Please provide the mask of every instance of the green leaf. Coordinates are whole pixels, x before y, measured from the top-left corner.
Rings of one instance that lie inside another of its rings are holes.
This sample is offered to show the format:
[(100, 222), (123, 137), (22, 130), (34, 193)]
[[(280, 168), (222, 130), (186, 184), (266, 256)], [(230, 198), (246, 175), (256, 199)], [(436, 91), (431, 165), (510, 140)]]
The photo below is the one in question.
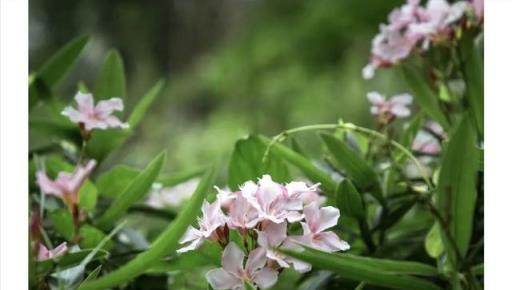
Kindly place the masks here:
[(99, 227), (104, 229), (109, 227), (126, 212), (131, 205), (144, 197), (149, 191), (153, 182), (155, 181), (165, 160), (165, 153), (163, 152), (150, 162), (148, 166), (136, 176), (130, 184), (126, 187), (124, 191), (115, 198), (111, 205), (99, 219), (97, 223)]
[[(81, 284), (86, 282), (89, 281), (96, 279), (100, 273), (102, 268), (102, 265), (100, 265), (97, 267), (92, 271), (89, 274), (81, 283)], [(80, 289), (80, 286), (77, 288)]]
[(484, 275), (484, 265), (483, 263), (478, 265), (477, 265), (471, 268), (471, 271), (476, 275)]
[(162, 92), (165, 85), (165, 81), (160, 80), (143, 96), (140, 99), (137, 104), (132, 111), (128, 120), (128, 122), (132, 128), (136, 128), (141, 121), (151, 105), (155, 100)]
[(371, 166), (366, 161), (347, 145), (343, 141), (332, 135), (326, 134), (321, 134), (322, 139), (340, 167), (345, 170), (348, 176), (351, 177), (358, 186), (363, 189), (373, 189), (371, 192), (377, 200), (383, 202), (382, 192), (380, 188), (377, 175)]
[(110, 198), (114, 198), (121, 194), (140, 172), (139, 170), (135, 169), (122, 165), (114, 167), (110, 170), (104, 173), (98, 177), (96, 183), (99, 194), (102, 196)]
[(471, 117), (475, 119), (476, 126), (481, 137), (483, 136), (484, 126), (484, 76), (483, 53), (475, 41), (475, 34), (467, 32), (461, 39), (459, 48), (461, 57), (462, 69), (466, 85), (467, 95), (469, 105), (472, 112)]
[(337, 184), (333, 181), (328, 173), (318, 168), (314, 165), (309, 160), (293, 150), (284, 145), (277, 143), (271, 143), (271, 140), (263, 136), (260, 135), (256, 137), (263, 142), (267, 146), (271, 146), (270, 149), (271, 152), (275, 153), (275, 155), (285, 160), (295, 166), (303, 172), (305, 176), (312, 180), (312, 181), (321, 183), (321, 188), (325, 193), (334, 195), (336, 188)]
[(441, 288), (427, 280), (408, 275), (434, 276), (437, 275), (437, 269), (429, 265), (415, 262), (396, 261), (370, 258), (344, 254), (328, 253), (308, 248), (302, 252), (296, 252), (285, 250), (282, 251), (288, 255), (309, 263), (313, 265), (314, 267), (331, 271), (344, 278), (359, 281), (364, 281), (368, 284), (395, 289), (399, 289), (410, 290), (412, 286), (416, 290), (440, 290)]
[[(477, 194), (476, 191), (476, 184), (477, 172), (479, 164), (479, 153), (475, 143), (476, 139), (475, 134), (469, 120), (466, 114), (452, 135), (444, 153), (441, 168), (438, 185), (438, 207), (442, 216), (447, 222), (449, 226), (449, 230), (462, 256), (467, 252), (472, 233), (473, 217)], [(447, 237), (443, 235), (444, 244), (451, 261), (455, 261), (456, 256), (454, 250), (447, 241)]]
[(337, 206), (341, 211), (345, 215), (352, 217), (358, 220), (364, 220), (366, 216), (365, 211), (364, 205), (360, 194), (353, 185), (348, 179), (343, 179), (339, 184), (337, 188), (336, 195), (336, 202)]
[(206, 169), (205, 167), (199, 167), (201, 168), (196, 168), (175, 173), (162, 176), (159, 177), (157, 181), (164, 187), (169, 187), (177, 185), (195, 177), (196, 177), (204, 173)]
[[(57, 261), (57, 263), (61, 269), (63, 269), (71, 267), (81, 263), (92, 251), (91, 249), (87, 249), (71, 253), (68, 253), (62, 257)], [(100, 250), (94, 255), (93, 260), (103, 259), (104, 258), (108, 257), (109, 254), (110, 253), (104, 250)]]
[(109, 99), (109, 98), (118, 97), (122, 99), (126, 97), (126, 88), (125, 81), (124, 66), (122, 58), (117, 50), (110, 50), (106, 57), (98, 78), (96, 81), (94, 89), (94, 95), (96, 100)]
[(29, 130), (34, 130), (46, 136), (46, 138), (66, 139), (76, 144), (80, 144), (81, 138), (79, 131), (74, 127), (70, 127), (57, 121), (53, 120), (38, 118), (34, 118), (36, 119), (29, 120)]
[(426, 251), (430, 257), (437, 259), (438, 258), (443, 254), (444, 250), (444, 248), (441, 236), (440, 228), (438, 223), (435, 223), (432, 227), (427, 236), (425, 240), (425, 247)]
[(76, 61), (89, 39), (89, 36), (83, 35), (85, 36), (80, 36), (74, 39), (58, 51), (38, 70), (37, 77), (43, 81), (48, 88), (52, 88), (65, 74), (72, 66)]
[(143, 273), (156, 262), (164, 256), (173, 252), (177, 249), (179, 240), (183, 235), (189, 225), (193, 223), (200, 211), (201, 205), (209, 189), (211, 188), (214, 176), (214, 171), (212, 167), (204, 176), (191, 199), (187, 203), (184, 209), (180, 211), (179, 215), (152, 244), (148, 250), (140, 254), (132, 260), (118, 269), (96, 280), (88, 282), (83, 284), (82, 290), (107, 289), (119, 285), (128, 281)]
[(201, 247), (193, 251), (182, 253), (171, 258), (156, 262), (155, 264), (145, 271), (145, 273), (167, 273), (173, 271), (180, 271), (185, 272), (192, 271), (200, 267), (208, 265), (220, 267), (220, 263), (222, 254), (222, 248), (218, 243), (210, 241), (206, 241)]
[(427, 114), (433, 119), (440, 123), (443, 128), (448, 128), (448, 121), (442, 111), (439, 105), (438, 99), (436, 95), (427, 82), (421, 71), (418, 69), (410, 65), (402, 64), (404, 78), (413, 92), (414, 99)]
[(74, 232), (74, 228), (73, 219), (69, 211), (63, 208), (60, 208), (49, 212), (49, 217), (54, 227), (55, 231), (67, 240), (70, 241), (73, 239)]
[(239, 186), (250, 180), (255, 181), (263, 175), (267, 174), (271, 175), (273, 180), (277, 182), (284, 182), (289, 181), (289, 175), (286, 165), (278, 159), (274, 158), (273, 154), (268, 158), (267, 162), (263, 162), (263, 158), (266, 148), (265, 144), (260, 141), (257, 137), (252, 136), (236, 141), (234, 152), (232, 154), (228, 170), (228, 184), (231, 189), (235, 191), (238, 190)]
[[(80, 239), (79, 244), (81, 249), (92, 249), (96, 247), (107, 235), (99, 229), (87, 224), (81, 226), (79, 231)], [(112, 242), (108, 241), (103, 248), (105, 250), (110, 250), (113, 246)]]
[(97, 130), (92, 132), (92, 138), (88, 142), (86, 149), (88, 155), (97, 160), (100, 161), (104, 160), (114, 149), (120, 147), (132, 134), (132, 128), (124, 129), (119, 129), (115, 129), (101, 130)]
[(80, 189), (79, 194), (79, 207), (88, 211), (93, 211), (95, 208), (97, 200), (98, 192), (95, 185), (91, 182), (86, 180)]

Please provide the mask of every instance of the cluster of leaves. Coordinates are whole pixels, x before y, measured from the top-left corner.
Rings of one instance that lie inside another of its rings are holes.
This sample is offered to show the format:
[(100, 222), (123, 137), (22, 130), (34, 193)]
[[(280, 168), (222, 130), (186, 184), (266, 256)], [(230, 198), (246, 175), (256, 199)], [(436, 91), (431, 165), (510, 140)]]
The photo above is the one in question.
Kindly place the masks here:
[[(343, 122), (307, 126), (288, 130), (272, 138), (259, 135), (252, 135), (237, 142), (228, 166), (227, 183), (233, 192), (244, 182), (269, 174), (278, 182), (287, 182), (300, 177), (319, 183), (329, 205), (337, 206), (342, 214), (343, 229), (335, 228), (353, 246), (349, 254), (332, 254), (309, 249), (301, 252), (283, 251), (287, 254), (312, 264), (314, 271), (302, 277), (291, 270), (284, 270), (275, 289), (289, 289), (293, 285), (300, 289), (481, 289), (483, 281), (483, 168), (482, 164), (483, 150), (479, 148), (483, 141), (483, 64), (480, 31), (471, 30), (464, 33), (453, 47), (437, 50), (403, 65), (404, 75), (421, 110), (416, 116), (404, 122), (393, 122), (374, 130)], [(94, 132), (86, 147), (82, 147), (82, 138), (77, 127), (61, 116), (60, 112), (67, 102), (55, 96), (54, 87), (76, 60), (88, 41), (86, 36), (71, 41), (30, 77), (30, 136), (44, 136), (45, 142), (30, 145), (30, 196), (32, 215), (41, 218), (41, 238), (47, 246), (65, 241), (76, 248), (59, 258), (38, 262), (32, 255), (30, 262), (30, 281), (33, 289), (106, 289), (116, 287), (127, 289), (145, 288), (166, 289), (170, 283), (176, 288), (197, 289), (206, 288), (202, 274), (204, 270), (220, 262), (220, 249), (208, 242), (197, 251), (176, 255), (178, 242), (188, 226), (195, 222), (201, 204), (211, 191), (215, 175), (214, 169), (186, 171), (170, 174), (160, 173), (166, 154), (157, 155), (143, 170), (120, 165), (101, 169), (84, 183), (80, 191), (79, 206), (87, 215), (80, 224), (74, 224), (71, 213), (53, 199), (44, 196), (34, 182), (35, 171), (44, 168), (51, 177), (62, 171), (69, 171), (84, 155), (102, 162), (133, 135), (149, 107), (156, 99), (165, 84), (161, 80), (141, 98), (128, 116), (129, 130), (109, 130)], [(149, 208), (141, 202), (155, 182), (171, 186), (199, 175), (203, 176), (192, 197), (179, 212)], [(113, 51), (108, 54), (92, 91), (97, 98), (126, 97), (123, 63), (119, 53)], [(448, 134), (442, 144), (442, 153), (432, 155), (433, 162), (428, 165), (434, 174), (427, 174), (426, 165), (417, 159), (422, 154), (411, 149), (414, 138), (430, 119), (437, 121)], [(310, 155), (295, 136), (306, 132), (320, 132), (319, 139), (324, 155), (320, 159)], [(144, 227), (163, 220), (163, 229), (142, 237), (151, 243), (141, 243), (140, 233), (132, 229), (141, 212), (148, 218)], [(420, 173), (412, 178), (404, 169), (411, 164)], [(79, 91), (89, 91), (87, 84), (79, 83)], [(432, 72), (441, 77), (431, 79)], [(236, 234), (229, 237), (236, 241)]]

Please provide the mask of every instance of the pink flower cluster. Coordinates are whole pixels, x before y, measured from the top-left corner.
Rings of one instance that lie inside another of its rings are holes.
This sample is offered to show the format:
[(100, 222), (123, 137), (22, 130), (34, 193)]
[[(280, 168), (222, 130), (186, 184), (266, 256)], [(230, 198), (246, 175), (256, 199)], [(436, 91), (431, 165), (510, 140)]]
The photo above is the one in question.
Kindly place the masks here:
[[(282, 254), (277, 248), (300, 250), (302, 245), (329, 252), (344, 251), (350, 248), (349, 244), (341, 239), (333, 232), (327, 230), (337, 225), (340, 214), (338, 209), (331, 206), (319, 207), (320, 196), (317, 191), (318, 185), (309, 186), (303, 182), (292, 182), (285, 185), (274, 182), (269, 175), (265, 175), (256, 183), (249, 181), (243, 184), (237, 192), (224, 191), (217, 188), (218, 192), (216, 200), (211, 204), (205, 201), (202, 207), (202, 216), (198, 220), (198, 228), (190, 227), (179, 242), (186, 245), (177, 251), (181, 253), (196, 249), (206, 240), (215, 241), (225, 247), (222, 259), (222, 268), (214, 269), (207, 273), (207, 279), (214, 289), (242, 289), (244, 282), (251, 283), (262, 289), (270, 288), (277, 281), (278, 269), (292, 267), (299, 272), (305, 272), (310, 270), (310, 265)], [(240, 247), (229, 241), (229, 230), (236, 230), (245, 241), (251, 239), (254, 243), (246, 243), (245, 250), (250, 254), (243, 268), (245, 254)], [(289, 235), (290, 224), (300, 223), (302, 227), (302, 235)]]
[(420, 0), (408, 0), (406, 4), (393, 10), (388, 17), (389, 24), (381, 24), (379, 33), (374, 38), (372, 42), (371, 56), (369, 64), (363, 68), (362, 74), (365, 79), (372, 79), (376, 69), (380, 67), (386, 67), (394, 65), (407, 58), (416, 47), (422, 50), (427, 50), (431, 42), (437, 43), (451, 37), (454, 27), (464, 15), (465, 12), (472, 11), (476, 18), (481, 19), (483, 16), (483, 0), (475, 0), (471, 2), (461, 1), (451, 4), (445, 0), (429, 0), (424, 8), (420, 4)]

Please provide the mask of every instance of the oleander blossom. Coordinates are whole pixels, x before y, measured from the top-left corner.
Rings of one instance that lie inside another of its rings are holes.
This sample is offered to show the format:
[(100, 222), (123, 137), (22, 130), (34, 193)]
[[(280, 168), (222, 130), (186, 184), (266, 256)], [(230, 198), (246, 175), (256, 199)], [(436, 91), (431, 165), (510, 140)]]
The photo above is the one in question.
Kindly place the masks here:
[(271, 287), (277, 282), (278, 276), (278, 272), (274, 269), (265, 266), (267, 261), (264, 249), (260, 247), (255, 249), (250, 252), (244, 267), (244, 262), (245, 254), (234, 242), (230, 242), (226, 247), (222, 256), (222, 268), (213, 269), (206, 273), (206, 277), (210, 285), (215, 289), (231, 289), (244, 290), (244, 283), (248, 283), (261, 289), (266, 289)]
[(75, 96), (75, 100), (78, 105), (78, 110), (70, 106), (66, 107), (62, 112), (62, 115), (67, 116), (71, 121), (80, 125), (84, 130), (89, 131), (96, 129), (121, 128), (125, 129), (130, 127), (128, 123), (124, 123), (117, 117), (112, 114), (116, 111), (123, 111), (124, 107), (122, 99), (118, 98), (112, 98), (108, 100), (100, 100), (95, 107), (94, 103), (93, 94), (77, 92)]
[(186, 232), (179, 242), (181, 244), (189, 243), (188, 245), (178, 250), (179, 253), (185, 252), (196, 249), (206, 240), (216, 240), (220, 237), (217, 233), (217, 229), (221, 229), (226, 223), (226, 217), (222, 211), (221, 208), (220, 202), (217, 200), (211, 204), (204, 200), (201, 210), (202, 212), (202, 217), (198, 219), (199, 229), (189, 226)]
[[(319, 192), (319, 184), (310, 185), (302, 181), (293, 181), (284, 185), (273, 181), (270, 175), (263, 175), (257, 182), (249, 181), (244, 183), (234, 192), (216, 187), (217, 193), (214, 203), (204, 202), (198, 228), (190, 227), (179, 242), (186, 245), (177, 251), (181, 253), (196, 249), (206, 240), (218, 243), (224, 250), (222, 261), (222, 268), (211, 270), (207, 275), (208, 282), (215, 289), (243, 289), (244, 283), (250, 283), (262, 289), (270, 287), (275, 283), (279, 272), (285, 268), (292, 268), (300, 274), (311, 270), (311, 265), (283, 254), (279, 249), (301, 251), (307, 246), (329, 252), (349, 250), (350, 246), (338, 237), (334, 231), (327, 231), (338, 223), (339, 211), (333, 207), (319, 207), (323, 200)], [(302, 224), (302, 235), (289, 235), (289, 230), (300, 228), (298, 224)], [(249, 255), (244, 267), (244, 255), (240, 247)], [(242, 241), (238, 245), (232, 242), (235, 238)]]
[(68, 251), (67, 242), (62, 243), (52, 250), (48, 250), (48, 249), (44, 244), (40, 243), (39, 246), (37, 257), (37, 261), (44, 261), (58, 257), (62, 256), (63, 255)]
[(326, 230), (337, 225), (340, 214), (339, 209), (329, 206), (320, 208), (316, 202), (315, 202), (308, 205), (304, 208), (305, 222), (301, 222), (303, 230), (303, 235), (295, 238), (296, 240), (303, 244), (316, 249), (328, 252), (345, 251), (350, 249), (350, 245), (345, 241), (341, 240), (334, 232)]
[(41, 170), (36, 173), (37, 183), (44, 194), (56, 196), (60, 198), (70, 207), (76, 206), (79, 199), (79, 192), (82, 185), (96, 166), (96, 160), (91, 160), (84, 166), (78, 165), (73, 173), (65, 172), (59, 172), (55, 180), (51, 180), (47, 175), (45, 171)]
[(382, 122), (386, 123), (390, 121), (396, 117), (399, 118), (403, 118), (407, 117), (411, 114), (409, 107), (412, 103), (413, 99), (411, 95), (407, 94), (400, 94), (392, 96), (388, 99), (383, 95), (377, 92), (371, 92), (366, 95), (368, 99), (371, 104), (370, 111), (373, 115), (377, 116)]
[(394, 9), (389, 15), (387, 24), (381, 24), (379, 28), (379, 33), (373, 38), (370, 59), (369, 63), (363, 68), (362, 73), (364, 79), (370, 79), (374, 76), (376, 69), (383, 67), (389, 67), (397, 64), (406, 59), (415, 50), (422, 51), (427, 50), (432, 42), (437, 43), (442, 42), (452, 37), (453, 31), (467, 11), (473, 10), (477, 18), (483, 17), (483, 3), (479, 0), (470, 3), (462, 1), (451, 4), (445, 0), (429, 0), (425, 7), (421, 6), (419, 0), (408, 0), (405, 4), (400, 7)]

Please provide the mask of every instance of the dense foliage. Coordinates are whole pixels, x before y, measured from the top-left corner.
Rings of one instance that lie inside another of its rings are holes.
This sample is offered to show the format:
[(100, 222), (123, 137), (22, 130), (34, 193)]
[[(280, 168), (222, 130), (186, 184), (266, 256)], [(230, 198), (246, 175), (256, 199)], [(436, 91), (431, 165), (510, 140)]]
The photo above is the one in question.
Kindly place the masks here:
[[(176, 172), (162, 172), (167, 153), (160, 153), (142, 169), (105, 161), (135, 134), (151, 105), (156, 104), (165, 86), (165, 81), (157, 81), (127, 113), (124, 104), (128, 96), (123, 58), (115, 49), (108, 53), (94, 83), (77, 82), (74, 100), (57, 96), (55, 86), (76, 62), (90, 38), (83, 35), (71, 41), (31, 74), (29, 79), (30, 115), (29, 189), (30, 193), (30, 284), (32, 289), (423, 289), (482, 289), (483, 283), (483, 1), (462, 1), (451, 3), (441, 0), (430, 0), (422, 6), (419, 1), (411, 0), (392, 11), (373, 41), (369, 63), (362, 71), (362, 77), (370, 78), (381, 70), (393, 66), (407, 81), (410, 90), (388, 97), (368, 87), (369, 112), (374, 118), (374, 128), (366, 128), (340, 119), (337, 123), (312, 124), (286, 130), (272, 137), (255, 133), (235, 142), (230, 160), (211, 161)], [(317, 150), (310, 152), (311, 144), (316, 144)], [(280, 114), (286, 114), (286, 108), (280, 107)], [(308, 146), (301, 144), (307, 138)]]

